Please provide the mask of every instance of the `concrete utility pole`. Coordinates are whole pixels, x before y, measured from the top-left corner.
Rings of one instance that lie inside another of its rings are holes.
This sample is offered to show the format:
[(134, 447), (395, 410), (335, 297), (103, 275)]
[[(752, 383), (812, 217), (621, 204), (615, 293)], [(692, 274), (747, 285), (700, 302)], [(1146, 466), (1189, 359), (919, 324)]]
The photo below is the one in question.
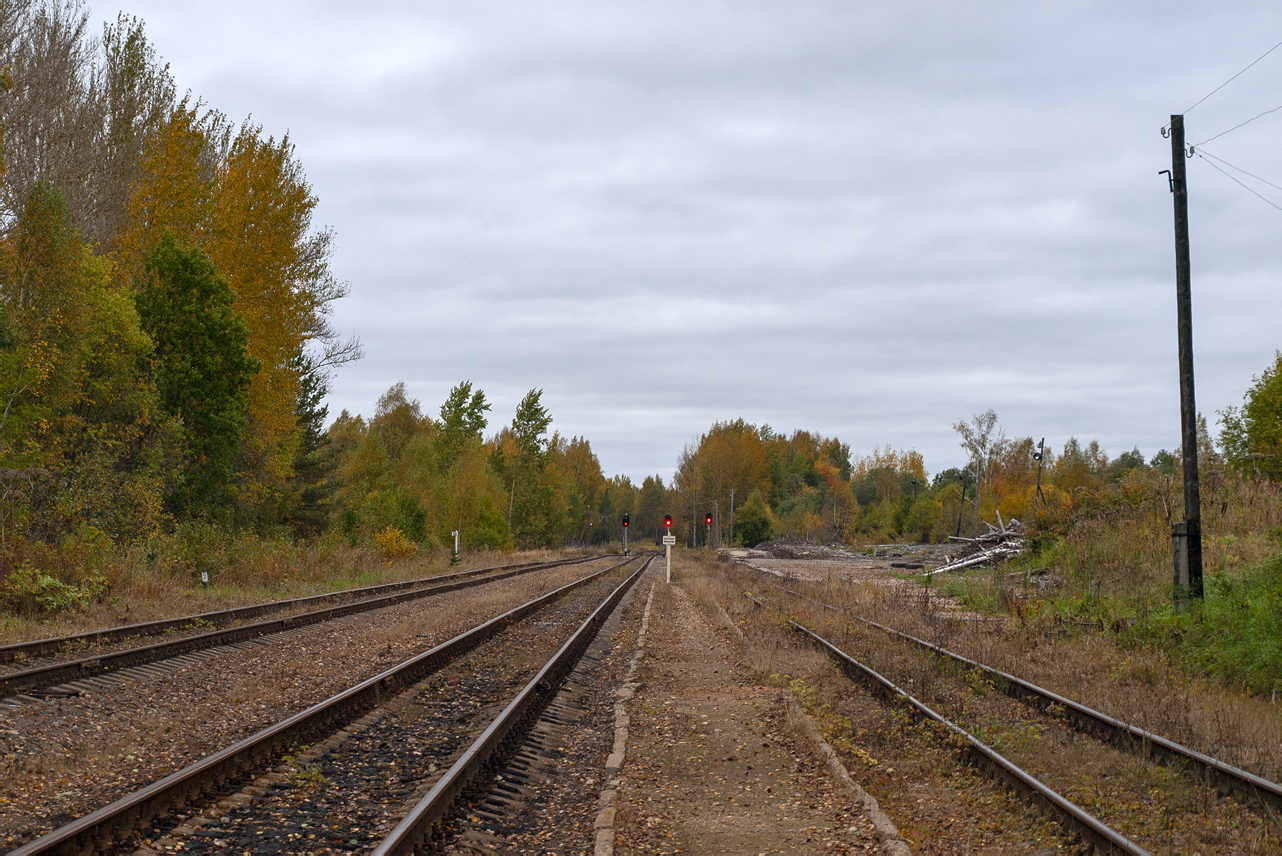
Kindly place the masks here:
[(728, 546), (733, 548), (734, 544), (733, 537), (734, 509), (734, 500), (735, 490), (733, 487), (730, 491), (729, 531)]
[(713, 505), (714, 505), (713, 522), (712, 528), (713, 536), (711, 547), (714, 549), (719, 549), (720, 539), (719, 516), (719, 501), (714, 500)]
[(697, 497), (692, 494), (692, 518), (691, 541), (691, 549), (697, 548), (697, 527), (698, 523), (697, 514)]
[(1185, 521), (1172, 527), (1173, 573), (1178, 602), (1181, 595), (1201, 599), (1203, 595), (1202, 543), (1200, 525), (1200, 496), (1197, 453), (1197, 413), (1195, 404), (1191, 307), (1191, 284), (1185, 137), (1183, 115), (1172, 115), (1170, 126), (1172, 165), (1169, 178), (1174, 200), (1178, 350), (1182, 436), (1183, 480)]

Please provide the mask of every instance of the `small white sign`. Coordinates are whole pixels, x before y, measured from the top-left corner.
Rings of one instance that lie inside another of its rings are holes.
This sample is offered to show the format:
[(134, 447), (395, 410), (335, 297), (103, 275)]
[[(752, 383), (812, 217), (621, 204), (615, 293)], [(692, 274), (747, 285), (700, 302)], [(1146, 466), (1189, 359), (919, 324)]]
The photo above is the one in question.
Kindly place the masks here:
[(674, 546), (676, 542), (675, 536), (669, 535), (665, 535), (662, 539), (662, 543), (666, 546)]

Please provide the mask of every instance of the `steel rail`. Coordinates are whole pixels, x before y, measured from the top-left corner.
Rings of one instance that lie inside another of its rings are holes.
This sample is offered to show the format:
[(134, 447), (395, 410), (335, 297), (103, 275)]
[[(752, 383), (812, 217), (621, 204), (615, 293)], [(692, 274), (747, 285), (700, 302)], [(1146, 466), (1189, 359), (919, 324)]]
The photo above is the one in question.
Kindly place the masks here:
[(318, 735), (333, 732), (497, 635), (506, 627), (584, 585), (630, 562), (630, 558), (539, 596), (315, 705), (120, 799), (9, 852), (9, 856), (28, 856), (46, 853), (75, 854), (105, 850), (128, 832), (147, 826), (152, 821), (205, 795), (212, 795), (286, 753), (294, 745), (310, 742)]
[(588, 561), (596, 557), (583, 557), (553, 562), (524, 562), (364, 587), (283, 600), (273, 601), (185, 616), (106, 628), (63, 636), (0, 645), (0, 665), (20, 659), (44, 656), (76, 644), (88, 645), (141, 636), (157, 635), (194, 624), (225, 624), (309, 604), (330, 602), (351, 597), (363, 597), (401, 590), (427, 584), (471, 577), (491, 572), (527, 568), (539, 565), (552, 566)]
[[(969, 668), (978, 669), (995, 679), (994, 685), (1007, 695), (1046, 713), (1066, 719), (1080, 731), (1105, 742), (1114, 742), (1163, 761), (1191, 764), (1221, 791), (1249, 801), (1253, 799), (1274, 809), (1282, 809), (1282, 785), (1264, 778), (1152, 732), (1118, 719), (1011, 674), (909, 634), (816, 600), (824, 608), (836, 611), (859, 622), (919, 646)], [(802, 593), (786, 588), (782, 590), (799, 597), (806, 598)]]
[[(959, 726), (939, 714), (886, 677), (858, 660), (810, 629), (790, 619), (785, 618), (789, 626), (826, 652), (846, 674), (859, 679), (884, 696), (907, 703), (919, 716), (939, 724), (964, 741), (967, 753), (977, 765), (987, 770), (1026, 800), (1036, 805), (1101, 853), (1144, 854), (1148, 852), (1046, 785)], [(745, 591), (744, 595), (760, 607), (768, 606), (762, 601)]]
[(372, 852), (370, 856), (401, 856), (414, 853), (427, 839), (440, 836), (455, 804), (468, 793), (469, 789), (484, 770), (494, 765), (496, 758), (523, 736), (528, 725), (554, 696), (618, 603), (654, 560), (652, 556), (604, 600), (430, 790)]
[(470, 579), (456, 579), (450, 582), (270, 620), (211, 631), (116, 652), (56, 663), (0, 675), (0, 695), (12, 695), (176, 657), (187, 653), (267, 635), (470, 587), (482, 585), (515, 576), (588, 560), (568, 560), (564, 562), (527, 566), (481, 577), (469, 572)]

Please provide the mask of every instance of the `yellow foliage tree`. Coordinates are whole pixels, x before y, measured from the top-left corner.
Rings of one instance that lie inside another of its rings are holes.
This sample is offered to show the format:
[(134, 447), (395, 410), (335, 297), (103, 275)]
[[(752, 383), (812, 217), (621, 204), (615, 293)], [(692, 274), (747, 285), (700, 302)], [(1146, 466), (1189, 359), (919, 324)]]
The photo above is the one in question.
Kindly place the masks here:
[(316, 202), (289, 140), (264, 137), (261, 127), (246, 123), (233, 135), (223, 116), (184, 101), (176, 106), (163, 130), (148, 144), (115, 250), (118, 281), (132, 284), (143, 275), (143, 257), (168, 232), (181, 244), (203, 250), (235, 294), (234, 308), (249, 329), (248, 351), (262, 366), (251, 386), (246, 407), (246, 425), (238, 469), (241, 516), (252, 520), (272, 520), (286, 504), (300, 432), (296, 410), (300, 388), (298, 354), (311, 347), (322, 351), (313, 363), (322, 372), (360, 356), (358, 341), (341, 342), (327, 320), (331, 302), (347, 294), (347, 286), (335, 280), (328, 266), (333, 234), (311, 229)]

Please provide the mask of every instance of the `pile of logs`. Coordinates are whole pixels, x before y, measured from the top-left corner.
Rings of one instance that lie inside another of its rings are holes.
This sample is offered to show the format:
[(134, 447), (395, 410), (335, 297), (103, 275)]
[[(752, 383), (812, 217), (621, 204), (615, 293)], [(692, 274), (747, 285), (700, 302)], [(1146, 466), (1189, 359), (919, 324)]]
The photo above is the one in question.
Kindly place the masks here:
[(951, 540), (962, 542), (963, 546), (958, 554), (949, 557), (947, 563), (939, 567), (925, 572), (925, 576), (988, 565), (1000, 559), (1005, 559), (1020, 554), (1025, 548), (1025, 525), (1013, 518), (1009, 521), (1003, 521), (999, 512), (996, 526), (985, 522), (988, 532), (974, 538), (950, 536)]

